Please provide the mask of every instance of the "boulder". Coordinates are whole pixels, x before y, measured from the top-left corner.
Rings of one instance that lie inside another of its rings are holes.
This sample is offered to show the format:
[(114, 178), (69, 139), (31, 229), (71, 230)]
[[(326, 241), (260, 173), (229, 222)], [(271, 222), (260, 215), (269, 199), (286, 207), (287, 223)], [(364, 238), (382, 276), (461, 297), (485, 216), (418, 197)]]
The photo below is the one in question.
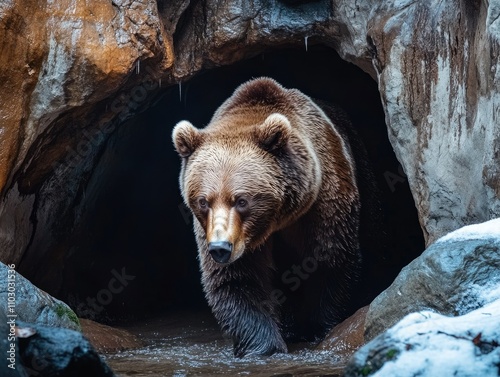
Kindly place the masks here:
[(30, 375), (35, 375), (43, 377), (85, 377), (89, 376), (102, 377), (113, 377), (114, 373), (100, 357), (88, 341), (80, 332), (68, 329), (48, 327), (36, 324), (29, 324), (21, 322), (18, 325), (18, 333), (19, 353), (21, 358), (21, 362)]
[(500, 299), (489, 304), (461, 316), (451, 317), (441, 315), (434, 312), (424, 311), (410, 314), (393, 327), (371, 341), (357, 352), (346, 367), (344, 377), (364, 377), (369, 375), (375, 377), (407, 377), (418, 376), (497, 377), (500, 373)]
[(365, 338), (371, 341), (356, 352), (346, 368), (345, 376), (413, 376), (417, 375), (496, 376), (500, 373), (500, 257), (500, 218), (483, 223), (464, 227), (441, 238), (432, 245), (419, 257), (402, 270), (392, 285), (371, 303), (366, 318)]
[(366, 339), (369, 340), (392, 326), (408, 314), (425, 310), (431, 310), (444, 315), (462, 315), (479, 308), (495, 299), (500, 298), (500, 273), (500, 218), (480, 224), (464, 227), (443, 237), (432, 245), (420, 256), (403, 269), (389, 288), (376, 297), (370, 305), (366, 319)]
[[(35, 323), (47, 326), (66, 328), (76, 330), (80, 330), (80, 326), (79, 321), (76, 315), (68, 305), (35, 286), (28, 280), (14, 270), (12, 265), (8, 266), (0, 262), (0, 281), (5, 282), (5, 284), (0, 285), (0, 312), (16, 315), (16, 320), (31, 323)], [(9, 305), (9, 303), (15, 301), (15, 305)]]

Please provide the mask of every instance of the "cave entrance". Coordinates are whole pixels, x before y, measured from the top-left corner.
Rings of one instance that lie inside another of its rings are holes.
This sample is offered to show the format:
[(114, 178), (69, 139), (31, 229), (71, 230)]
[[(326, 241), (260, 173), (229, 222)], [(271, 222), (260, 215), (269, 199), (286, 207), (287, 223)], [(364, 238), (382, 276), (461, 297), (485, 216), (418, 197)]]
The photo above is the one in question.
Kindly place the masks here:
[(183, 205), (178, 186), (178, 179), (180, 163), (171, 143), (171, 130), (178, 120), (187, 119), (199, 127), (206, 125), (215, 110), (233, 91), (237, 86), (249, 79), (260, 76), (272, 77), (286, 87), (295, 87), (314, 98), (337, 103), (346, 110), (365, 143), (383, 194), (383, 206), (393, 229), (395, 249), (389, 254), (387, 264), (380, 272), (379, 286), (383, 288), (391, 282), (399, 270), (423, 250), (424, 244), (417, 214), (407, 181), (388, 141), (384, 114), (376, 84), (372, 78), (355, 66), (344, 61), (331, 49), (314, 45), (309, 51), (290, 49), (269, 52), (230, 66), (210, 70), (198, 75), (179, 87), (170, 87), (163, 92), (149, 109), (120, 126), (110, 138), (87, 187), (85, 212), (73, 238), (73, 245), (65, 263), (63, 290), (57, 296), (70, 303), (79, 316), (105, 321), (113, 321), (133, 319), (178, 309), (196, 310), (207, 308), (201, 288), (191, 215)]

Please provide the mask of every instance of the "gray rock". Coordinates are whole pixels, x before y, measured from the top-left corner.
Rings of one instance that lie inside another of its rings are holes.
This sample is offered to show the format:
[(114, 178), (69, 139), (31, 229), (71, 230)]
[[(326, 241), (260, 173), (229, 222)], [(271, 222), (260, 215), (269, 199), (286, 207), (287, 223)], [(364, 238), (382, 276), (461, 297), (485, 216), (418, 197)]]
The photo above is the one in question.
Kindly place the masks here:
[(366, 320), (365, 338), (369, 340), (395, 324), (408, 314), (425, 310), (429, 310), (446, 315), (462, 315), (478, 308), (495, 299), (500, 298), (500, 292), (492, 288), (500, 286), (500, 218), (484, 223), (465, 227), (440, 239), (426, 250), (422, 255), (404, 268), (389, 288), (383, 292), (371, 303)]
[[(0, 280), (6, 284), (0, 284), (0, 311), (4, 313), (9, 313), (17, 315), (16, 320), (31, 323), (35, 323), (53, 327), (61, 327), (76, 330), (80, 330), (80, 325), (76, 314), (63, 302), (51, 296), (47, 293), (33, 285), (31, 282), (16, 272), (9, 274), (9, 267), (0, 262)], [(15, 306), (9, 306), (9, 294), (14, 288), (15, 292)]]
[(90, 376), (97, 377), (113, 377), (114, 373), (100, 357), (85, 337), (79, 332), (72, 330), (60, 328), (55, 328), (38, 325), (19, 323), (20, 328), (30, 332), (29, 336), (19, 338), (19, 351), (22, 363), (30, 375), (34, 375), (44, 377), (86, 377)]
[(497, 377), (500, 373), (500, 301), (497, 300), (485, 306), (462, 316), (454, 317), (447, 317), (433, 312), (425, 311), (408, 315), (395, 326), (377, 337), (358, 351), (350, 361), (345, 370), (345, 377), (357, 377), (366, 376), (381, 377), (446, 376), (469, 377)]

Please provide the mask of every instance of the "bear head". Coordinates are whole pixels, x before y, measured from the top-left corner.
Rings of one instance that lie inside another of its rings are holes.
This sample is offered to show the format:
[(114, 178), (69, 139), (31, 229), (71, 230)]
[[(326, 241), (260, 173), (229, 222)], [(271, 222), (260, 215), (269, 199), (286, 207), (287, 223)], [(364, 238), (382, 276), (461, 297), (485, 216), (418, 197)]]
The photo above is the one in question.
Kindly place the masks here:
[(218, 110), (207, 127), (203, 129), (196, 128), (189, 121), (181, 121), (174, 128), (172, 136), (175, 147), (182, 160), (180, 187), (184, 200), (203, 229), (208, 251), (217, 263), (231, 263), (243, 256), (246, 252), (257, 252), (273, 232), (283, 228), (307, 210), (315, 200), (319, 189), (321, 176), (319, 163), (311, 143), (300, 131), (298, 121), (285, 89), (271, 79), (260, 79), (244, 84)]

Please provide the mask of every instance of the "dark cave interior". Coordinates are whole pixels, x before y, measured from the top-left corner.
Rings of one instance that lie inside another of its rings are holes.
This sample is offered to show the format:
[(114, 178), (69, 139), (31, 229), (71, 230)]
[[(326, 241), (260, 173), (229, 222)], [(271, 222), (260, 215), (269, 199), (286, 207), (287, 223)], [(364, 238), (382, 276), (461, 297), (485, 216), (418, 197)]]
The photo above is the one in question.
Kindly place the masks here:
[(182, 203), (178, 185), (180, 162), (171, 142), (171, 130), (179, 120), (187, 119), (199, 127), (206, 125), (214, 112), (239, 84), (258, 76), (270, 76), (286, 87), (295, 87), (312, 97), (339, 104), (349, 114), (354, 125), (364, 141), (382, 193), (383, 208), (392, 232), (391, 244), (383, 263), (374, 275), (373, 287), (379, 292), (390, 284), (401, 268), (421, 253), (424, 243), (416, 209), (406, 179), (388, 140), (384, 113), (376, 83), (371, 77), (352, 64), (343, 61), (334, 50), (321, 46), (309, 46), (308, 51), (296, 49), (274, 50), (239, 63), (206, 71), (181, 85), (165, 89), (148, 109), (120, 126), (110, 138), (87, 186), (85, 213), (72, 238), (72, 246), (65, 258), (62, 290), (50, 293), (70, 304), (79, 316), (115, 323), (160, 314), (170, 310), (195, 310), (207, 308), (201, 288), (191, 216)]

